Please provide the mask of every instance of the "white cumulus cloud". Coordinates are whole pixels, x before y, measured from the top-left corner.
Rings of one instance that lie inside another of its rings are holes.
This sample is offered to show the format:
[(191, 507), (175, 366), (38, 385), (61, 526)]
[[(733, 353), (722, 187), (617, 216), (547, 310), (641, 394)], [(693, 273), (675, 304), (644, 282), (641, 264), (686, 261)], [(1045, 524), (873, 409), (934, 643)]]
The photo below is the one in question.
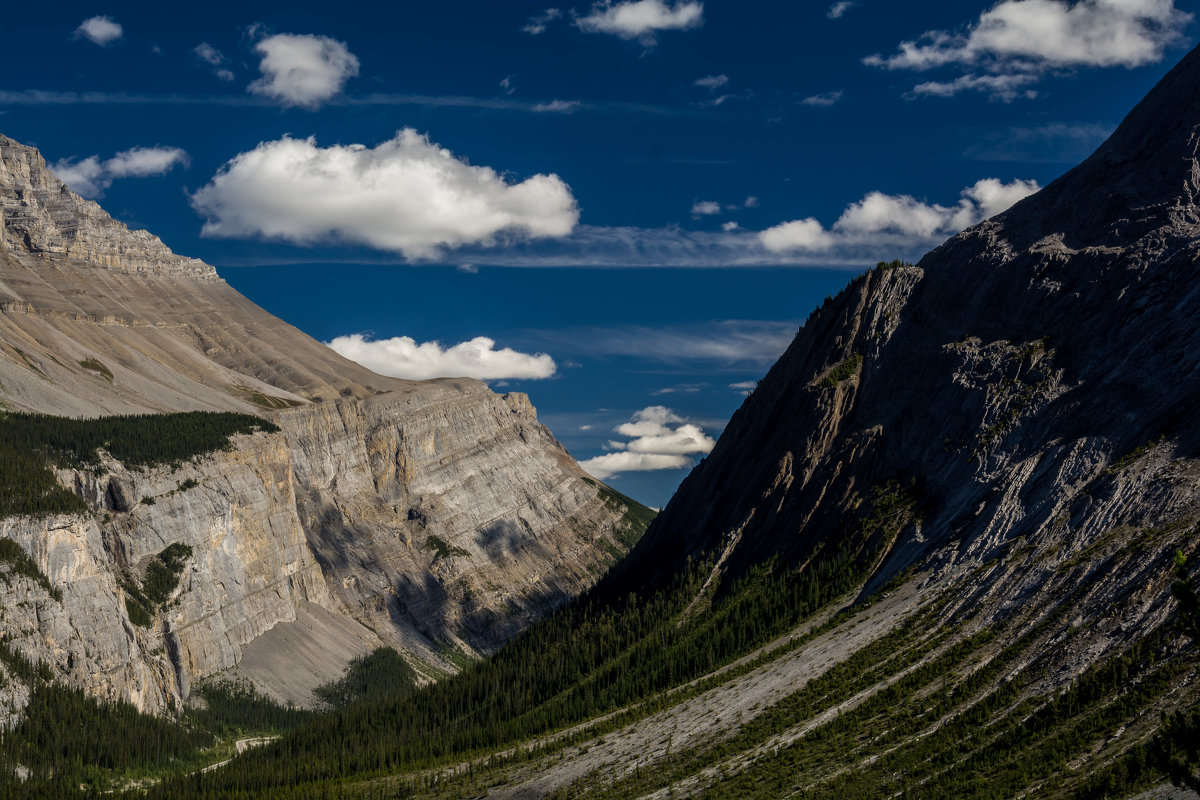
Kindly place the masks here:
[(646, 45), (654, 44), (657, 32), (669, 30), (684, 30), (699, 27), (703, 24), (703, 3), (680, 0), (669, 5), (663, 0), (625, 0), (618, 2), (604, 0), (593, 5), (590, 13), (577, 19), (575, 24), (584, 32), (612, 34), (624, 39), (636, 39)]
[(770, 252), (806, 251), (822, 252), (873, 244), (910, 247), (924, 243), (932, 244), (980, 221), (1003, 211), (1019, 200), (1039, 190), (1037, 181), (1015, 180), (1007, 184), (988, 177), (961, 191), (959, 202), (951, 206), (927, 203), (908, 195), (891, 195), (876, 191), (847, 206), (831, 228), (827, 229), (814, 218), (786, 222), (761, 232), (758, 240)]
[(250, 84), (248, 90), (252, 93), (267, 97), (286, 106), (297, 106), (313, 109), (340, 93), (347, 80), (359, 73), (359, 60), (349, 50), (346, 44), (325, 36), (289, 34), (277, 34), (265, 38), (258, 42), (255, 49), (261, 56), (259, 68), (263, 76)]
[(924, 83), (917, 93), (948, 96), (963, 90), (992, 90), (1001, 100), (1016, 97), (1012, 80), (998, 82), (997, 77), (1023, 76), (1023, 83), (1030, 83), (1047, 70), (1059, 68), (1123, 66), (1129, 68), (1160, 61), (1166, 47), (1180, 40), (1184, 29), (1193, 16), (1175, 8), (1173, 0), (1004, 0), (983, 13), (965, 32), (929, 31), (917, 39), (901, 42), (896, 53), (886, 56), (877, 53), (864, 59), (865, 63), (888, 69), (926, 70), (951, 65), (968, 70), (967, 80)]
[(701, 216), (716, 215), (722, 213), (722, 205), (714, 201), (695, 201), (691, 210), (692, 215), (697, 216)]
[(121, 38), (123, 34), (123, 27), (108, 16), (94, 16), (83, 21), (77, 28), (74, 33), (75, 38), (85, 38), (94, 43), (103, 47)]
[(410, 259), (435, 258), (445, 249), (470, 244), (493, 245), (501, 233), (516, 239), (566, 236), (577, 224), (579, 211), (569, 187), (556, 175), (539, 174), (513, 184), (489, 167), (472, 165), (409, 128), (402, 130), (392, 139), (372, 148), (357, 144), (319, 147), (314, 138), (267, 141), (227, 162), (208, 184), (191, 196), (192, 206), (206, 218), (202, 233), (207, 236), (241, 238), (261, 236), (309, 246), (330, 239), (364, 244), (377, 249), (398, 252)]
[(614, 430), (630, 441), (609, 441), (607, 445), (613, 452), (580, 462), (580, 467), (601, 481), (621, 472), (672, 469), (690, 466), (692, 462), (688, 455), (710, 453), (716, 442), (698, 426), (687, 422), (675, 412), (663, 406), (650, 406), (635, 413), (629, 422), (620, 425)]
[(130, 177), (146, 177), (165, 174), (177, 165), (186, 165), (189, 161), (187, 153), (183, 149), (172, 147), (137, 147), (119, 152), (111, 158), (104, 160), (95, 155), (80, 159), (70, 158), (60, 160), (50, 165), (51, 171), (74, 191), (84, 197), (92, 199), (101, 197), (115, 179)]
[(359, 333), (335, 338), (326, 344), (341, 355), (382, 375), (406, 379), (423, 380), (441, 377), (468, 377), (485, 380), (550, 378), (556, 371), (556, 365), (551, 355), (522, 353), (509, 348), (496, 349), (494, 340), (482, 336), (445, 348), (437, 341), (420, 343), (406, 336), (374, 341)]

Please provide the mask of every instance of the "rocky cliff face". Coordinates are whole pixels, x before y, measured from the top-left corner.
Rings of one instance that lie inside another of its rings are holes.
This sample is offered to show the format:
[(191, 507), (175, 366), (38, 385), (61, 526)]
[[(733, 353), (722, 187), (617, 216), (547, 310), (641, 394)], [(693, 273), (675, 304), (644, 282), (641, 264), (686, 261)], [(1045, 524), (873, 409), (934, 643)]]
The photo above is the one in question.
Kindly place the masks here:
[[(174, 468), (131, 470), (109, 459), (98, 470), (61, 470), (58, 479), (89, 502), (90, 515), (0, 519), (0, 533), (30, 553), (62, 597), (0, 563), (0, 641), (99, 696), (130, 699), (146, 710), (168, 710), (186, 699), (196, 681), (216, 673), (241, 674), (282, 699), (308, 703), (313, 686), (339, 676), (349, 659), (382, 644), (397, 646), (430, 678), (454, 668), (455, 659), (489, 651), (552, 608), (589, 587), (638, 534), (624, 518), (626, 507), (588, 478), (541, 424), (524, 394), (496, 395), (475, 380), (412, 382), (382, 378), (345, 359), (242, 298), (201, 262), (176, 256), (148, 232), (131, 232), (57, 182), (37, 152), (0, 136), (0, 205), (4, 215), (0, 257), (0, 404), (5, 408), (74, 415), (190, 410), (235, 410), (270, 415), (282, 431), (237, 437), (234, 447)], [(147, 627), (132, 620), (125, 599), (157, 555), (175, 543), (190, 548), (178, 586)], [(20, 685), (9, 681), (0, 704), (9, 716), (25, 703)]]
[(972, 575), (964, 606), (997, 620), (1033, 603), (1052, 609), (1079, 589), (1087, 596), (1064, 630), (1086, 619), (1088, 641), (1058, 655), (1071, 666), (1058, 673), (1062, 680), (1165, 619), (1170, 554), (1195, 552), (1194, 526), (1200, 521), (1200, 348), (1194, 321), (1200, 317), (1196, 272), (1200, 254), (1200, 53), (1193, 52), (1139, 105), (1094, 156), (1031, 198), (950, 240), (913, 266), (882, 267), (860, 277), (809, 318), (788, 350), (734, 417), (710, 456), (694, 470), (615, 577), (611, 589), (659, 585), (691, 556), (720, 552), (723, 581), (774, 555), (795, 566), (851, 532), (871, 510), (879, 487), (901, 487), (917, 500), (920, 518), (887, 542), (868, 590), (910, 566), (929, 569), (931, 587)]
[(0, 241), (11, 238), (13, 246), (47, 258), (58, 256), (113, 270), (141, 274), (186, 276), (201, 280), (218, 280), (215, 269), (201, 261), (175, 255), (158, 238), (143, 230), (132, 231), (112, 218), (96, 203), (85, 200), (70, 190), (48, 170), (40, 153), (0, 134)]

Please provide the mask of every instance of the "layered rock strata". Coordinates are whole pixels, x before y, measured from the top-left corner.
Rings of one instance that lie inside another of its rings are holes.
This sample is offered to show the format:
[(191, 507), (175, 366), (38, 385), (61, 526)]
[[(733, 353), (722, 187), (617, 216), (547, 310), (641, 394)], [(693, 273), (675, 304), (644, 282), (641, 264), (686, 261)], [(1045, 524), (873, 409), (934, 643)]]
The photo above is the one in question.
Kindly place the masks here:
[[(248, 677), (279, 698), (304, 703), (316, 684), (338, 677), (350, 658), (383, 644), (399, 647), (429, 679), (453, 670), (462, 658), (488, 652), (540, 616), (590, 586), (638, 534), (624, 518), (625, 506), (584, 474), (542, 424), (525, 394), (497, 395), (474, 380), (399, 381), (375, 375), (268, 314), (231, 289), (207, 264), (175, 255), (150, 233), (129, 230), (60, 184), (36, 151), (0, 136), (0, 402), (5, 408), (78, 416), (188, 410), (233, 410), (270, 416), (282, 431), (235, 437), (233, 447), (173, 468), (130, 470), (108, 458), (100, 469), (59, 471), (59, 481), (89, 501), (90, 515), (2, 519), (0, 535), (19, 542), (63, 596), (58, 600), (36, 581), (0, 564), (0, 640), (97, 696), (129, 699), (148, 711), (178, 707), (198, 681), (218, 673)], [(174, 543), (190, 549), (179, 584), (147, 628), (132, 621), (126, 599), (153, 558)], [(6, 709), (10, 715), (23, 704), (21, 687), (10, 681)]]

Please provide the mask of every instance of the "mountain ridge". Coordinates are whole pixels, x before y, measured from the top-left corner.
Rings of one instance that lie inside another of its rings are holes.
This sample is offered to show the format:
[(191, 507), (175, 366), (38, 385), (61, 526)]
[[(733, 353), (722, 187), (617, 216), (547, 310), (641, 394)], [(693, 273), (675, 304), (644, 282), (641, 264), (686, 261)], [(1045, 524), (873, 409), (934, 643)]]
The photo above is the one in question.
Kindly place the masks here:
[[(56, 480), (88, 503), (87, 514), (0, 519), (0, 535), (21, 545), (62, 598), (27, 577), (0, 584), (0, 637), (7, 646), (95, 696), (128, 700), (147, 712), (180, 709), (198, 681), (219, 674), (240, 674), (279, 700), (311, 705), (314, 686), (338, 678), (351, 659), (381, 645), (396, 647), (429, 678), (454, 672), (589, 586), (637, 533), (624, 516), (630, 504), (614, 501), (572, 461), (522, 393), (496, 394), (479, 381), (463, 377), (410, 382), (376, 375), (259, 308), (230, 287), (209, 264), (177, 255), (146, 231), (131, 231), (54, 178), (38, 151), (2, 137), (0, 155), (0, 409), (84, 417), (190, 411), (235, 411), (269, 417), (281, 430), (235, 437), (230, 448), (179, 464), (138, 469), (105, 457), (99, 465), (59, 466)], [(153, 612), (149, 628), (132, 620), (130, 587), (166, 547), (189, 550), (171, 605)], [(295, 648), (323, 654), (293, 676), (280, 664)], [(7, 697), (5, 715), (20, 713), (21, 691)]]

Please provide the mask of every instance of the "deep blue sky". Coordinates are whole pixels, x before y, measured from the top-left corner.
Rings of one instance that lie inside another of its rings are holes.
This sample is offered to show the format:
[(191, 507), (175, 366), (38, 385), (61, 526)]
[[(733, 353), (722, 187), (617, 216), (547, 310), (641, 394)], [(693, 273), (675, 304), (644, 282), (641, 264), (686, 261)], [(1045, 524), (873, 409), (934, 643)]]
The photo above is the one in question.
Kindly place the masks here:
[[(526, 390), (555, 434), (581, 461), (612, 454), (621, 465), (674, 467), (607, 473), (612, 486), (659, 507), (742, 399), (740, 385), (759, 378), (813, 306), (874, 260), (917, 256), (950, 234), (1056, 177), (1086, 155), (1196, 40), (1195, 3), (1165, 0), (917, 3), (735, 3), (718, 0), (628, 0), (571, 4), (541, 2), (208, 4), (199, 9), (155, 3), (9, 4), (0, 54), (0, 132), (39, 148), (61, 176), (131, 226), (148, 228), (179, 253), (206, 259), (251, 299), (323, 341), (364, 333), (370, 350), (397, 370), (414, 369), (404, 349), (379, 353), (378, 342), (404, 336), (445, 349), (482, 335), (496, 343), (483, 359), (494, 373), (515, 364), (551, 378), (492, 378), (497, 390)], [(438, 351), (421, 369), (463, 370), (462, 363)], [(283, 160), (285, 152), (310, 159), (301, 168)], [(641, 427), (617, 431), (641, 410)], [(404, 128), (416, 133), (387, 145)]]

